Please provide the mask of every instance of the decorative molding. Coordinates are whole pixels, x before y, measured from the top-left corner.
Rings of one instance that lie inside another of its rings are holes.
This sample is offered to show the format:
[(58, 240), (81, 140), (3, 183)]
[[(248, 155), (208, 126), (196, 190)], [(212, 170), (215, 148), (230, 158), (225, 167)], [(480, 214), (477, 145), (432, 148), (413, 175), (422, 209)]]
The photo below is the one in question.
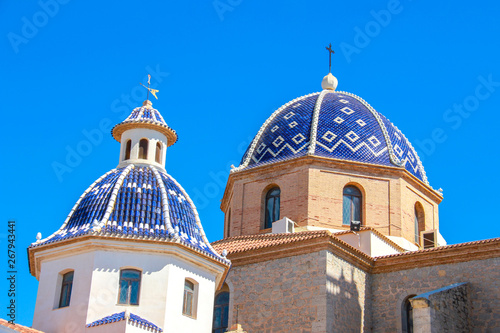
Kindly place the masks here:
[(315, 151), (317, 140), (317, 129), (318, 125), (319, 115), (324, 97), (327, 93), (333, 93), (333, 91), (327, 90), (323, 90), (318, 97), (315, 104), (313, 111), (313, 115), (311, 123), (310, 138), (309, 142), (308, 155), (311, 155), (315, 153)]
[(106, 226), (115, 204), (117, 195), (122, 185), (125, 178), (129, 173), (131, 169), (132, 169), (136, 166), (133, 165), (129, 165), (122, 171), (112, 190), (111, 197), (108, 203), (104, 216), (98, 225), (91, 228), (93, 230), (99, 230), (104, 226)]
[(89, 186), (79, 198), (68, 215), (61, 227), (55, 232), (49, 236), (43, 239), (41, 239), (31, 244), (39, 244), (44, 242), (58, 234), (64, 230), (66, 226), (76, 209), (79, 205), (81, 201), (86, 195), (88, 193), (95, 187), (95, 185), (110, 174), (117, 171), (119, 169), (112, 169), (100, 177)]
[[(177, 234), (172, 226), (170, 218), (170, 211), (168, 203), (168, 197), (166, 191), (165, 185), (158, 171), (155, 167), (151, 167), (154, 175), (159, 186), (162, 198), (162, 207), (166, 228), (167, 233), (172, 237), (177, 240), (179, 239), (179, 235)], [(181, 191), (185, 192), (184, 191), (181, 187)], [(196, 209), (193, 210), (196, 212)], [(169, 174), (164, 173), (167, 175)]]
[[(181, 185), (172, 177), (166, 173), (164, 173), (170, 180), (176, 184), (183, 193), (183, 194), (188, 202), (192, 208), (195, 215), (195, 217), (196, 223), (200, 231), (203, 240), (208, 247), (215, 253), (220, 254), (214, 249), (206, 236), (200, 220), (199, 215), (195, 206), (193, 202), (187, 193)], [(221, 257), (222, 259), (228, 263), (230, 263), (230, 262), (227, 258)]]
[(424, 267), (495, 258), (500, 257), (500, 238), (444, 246), (431, 249), (407, 252), (379, 257), (371, 257), (349, 245), (326, 230), (315, 234), (309, 232), (312, 236), (308, 238), (291, 241), (282, 241), (266, 244), (264, 235), (240, 236), (214, 242), (215, 248), (230, 248), (228, 243), (241, 241), (248, 237), (250, 242), (252, 237), (256, 238), (256, 246), (227, 254), (234, 267), (288, 257), (327, 250), (369, 273), (378, 274)]
[(259, 131), (253, 140), (247, 153), (245, 159), (241, 165), (235, 168), (230, 171), (231, 173), (239, 171), (247, 167), (249, 163), (258, 142), (261, 136), (269, 124), (271, 122), (285, 109), (289, 106), (298, 102), (306, 98), (320, 94), (319, 92), (316, 92), (296, 98), (283, 105), (275, 111), (273, 113), (264, 123), (259, 130)]

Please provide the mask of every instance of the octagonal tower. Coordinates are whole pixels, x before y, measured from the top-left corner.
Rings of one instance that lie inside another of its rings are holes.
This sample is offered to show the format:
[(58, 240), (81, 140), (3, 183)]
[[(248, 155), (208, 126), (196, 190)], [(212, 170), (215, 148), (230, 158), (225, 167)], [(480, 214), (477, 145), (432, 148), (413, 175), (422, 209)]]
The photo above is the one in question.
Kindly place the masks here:
[[(383, 115), (358, 96), (347, 92), (336, 91), (337, 80), (330, 72), (322, 81), (322, 91), (298, 97), (279, 108), (265, 121), (247, 149), (238, 167), (231, 170), (221, 206), (226, 215), (225, 224), (225, 237), (271, 232), (270, 222), (286, 217), (295, 222), (295, 230), (329, 229), (334, 232), (349, 230), (351, 222), (360, 222), (362, 227), (369, 227), (387, 236), (404, 249), (414, 250), (422, 246), (422, 232), (435, 231), (441, 245), (445, 242), (439, 234), (438, 206), (442, 199), (442, 193), (433, 189), (429, 184), (425, 171), (417, 153), (403, 133)], [(269, 202), (270, 189), (279, 194), (279, 201)]]

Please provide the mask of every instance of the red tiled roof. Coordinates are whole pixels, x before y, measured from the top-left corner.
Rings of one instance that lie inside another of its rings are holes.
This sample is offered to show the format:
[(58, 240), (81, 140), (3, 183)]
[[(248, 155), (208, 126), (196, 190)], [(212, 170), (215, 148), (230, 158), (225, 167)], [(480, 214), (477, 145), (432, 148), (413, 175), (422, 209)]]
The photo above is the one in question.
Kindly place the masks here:
[[(266, 234), (262, 234), (239, 236), (231, 237), (211, 243), (215, 250), (220, 253), (225, 249), (231, 254), (271, 247), (283, 244), (287, 244), (301, 241), (324, 237), (342, 235), (351, 233), (353, 232), (349, 230), (333, 233), (327, 230), (314, 230), (310, 231), (304, 231), (292, 233)], [(371, 231), (378, 235), (390, 245), (394, 247), (399, 251), (405, 251), (405, 250), (376, 230), (370, 227), (362, 227), (360, 231)], [(337, 240), (351, 247), (350, 245), (337, 238)]]
[[(224, 249), (228, 251), (228, 255), (258, 250), (266, 248), (277, 247), (281, 245), (290, 244), (326, 237), (340, 244), (352, 254), (363, 260), (368, 260), (374, 268), (386, 269), (378, 267), (380, 263), (385, 267), (389, 263), (398, 264), (397, 258), (414, 257), (419, 257), (428, 253), (442, 254), (448, 257), (455, 252), (458, 256), (460, 248), (469, 249), (477, 246), (479, 251), (477, 255), (486, 253), (486, 248), (483, 246), (496, 245), (500, 245), (500, 238), (496, 238), (469, 242), (437, 247), (436, 248), (414, 251), (409, 251), (397, 254), (375, 257), (370, 257), (336, 237), (340, 234), (348, 233), (349, 231), (333, 234), (327, 230), (319, 230), (315, 231), (307, 231), (292, 233), (268, 234), (261, 234), (231, 237), (211, 243), (215, 250), (221, 253)], [(406, 264), (409, 264), (408, 260), (404, 260)], [(417, 263), (417, 261), (411, 263)]]
[(15, 331), (25, 333), (42, 333), (44, 332), (31, 328), (18, 324), (12, 324), (10, 323), (6, 320), (0, 318), (0, 326), (8, 327), (9, 328)]
[(418, 254), (432, 252), (438, 252), (446, 250), (468, 246), (480, 245), (484, 244), (493, 243), (500, 243), (500, 238), (494, 238), (488, 239), (468, 242), (449, 245), (443, 246), (427, 249), (415, 251), (410, 251), (397, 254), (394, 254), (376, 257), (375, 256), (374, 261), (386, 258), (398, 257)]
[(238, 253), (253, 250), (291, 243), (318, 238), (331, 236), (330, 232), (326, 230), (316, 230), (314, 231), (307, 231), (292, 233), (268, 234), (263, 234), (239, 236), (231, 237), (211, 243), (212, 245), (217, 252), (221, 253), (224, 249), (228, 251), (228, 254)]

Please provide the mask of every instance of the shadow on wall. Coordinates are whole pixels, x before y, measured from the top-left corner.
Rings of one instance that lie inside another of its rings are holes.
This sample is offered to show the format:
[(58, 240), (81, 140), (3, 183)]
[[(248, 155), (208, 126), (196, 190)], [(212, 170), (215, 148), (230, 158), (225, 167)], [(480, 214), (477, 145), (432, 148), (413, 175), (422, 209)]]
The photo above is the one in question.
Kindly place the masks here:
[[(336, 266), (334, 270), (340, 269), (340, 274), (337, 272), (328, 272), (327, 277), (327, 332), (364, 332), (363, 313), (359, 298), (360, 296), (354, 278), (354, 271), (352, 268), (348, 274), (343, 268)], [(339, 275), (337, 278), (335, 275)]]

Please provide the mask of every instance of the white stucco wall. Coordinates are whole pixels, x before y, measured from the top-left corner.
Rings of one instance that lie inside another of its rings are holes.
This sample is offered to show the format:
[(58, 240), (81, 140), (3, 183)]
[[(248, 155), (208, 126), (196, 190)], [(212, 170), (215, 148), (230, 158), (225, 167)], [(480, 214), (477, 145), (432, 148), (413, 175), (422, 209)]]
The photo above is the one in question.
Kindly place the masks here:
[[(136, 164), (145, 163), (151, 164), (165, 169), (165, 163), (167, 147), (167, 140), (166, 136), (156, 130), (141, 128), (134, 128), (124, 132), (121, 137), (121, 145), (119, 159), (119, 166), (123, 166), (132, 163)], [(149, 139), (148, 153), (147, 160), (141, 159), (138, 158), (139, 148), (139, 141), (144, 138)], [(161, 142), (162, 146), (161, 163), (155, 163), (156, 143)], [(131, 150), (130, 159), (124, 160), (126, 146), (126, 142), (130, 139), (131, 141)]]
[(419, 247), (402, 237), (394, 236), (387, 236), (388, 238), (398, 245), (404, 249), (408, 251), (415, 251), (419, 250)]
[[(42, 258), (38, 292), (33, 327), (46, 332), (86, 332), (86, 324), (126, 310), (153, 323), (166, 331), (181, 332), (211, 332), (214, 296), (216, 287), (216, 280), (222, 277), (224, 268), (185, 248), (167, 243), (152, 244), (121, 241), (97, 241), (75, 245), (51, 251)], [(118, 303), (120, 269), (133, 268), (142, 271), (139, 299), (139, 305), (122, 305)], [(57, 283), (59, 273), (69, 269), (74, 270), (74, 276), (70, 307), (57, 309), (61, 286)], [(182, 311), (185, 279), (189, 279), (196, 283), (195, 294), (195, 306), (196, 312), (193, 318), (183, 315)], [(104, 325), (106, 332), (125, 332), (121, 329), (114, 331), (113, 327), (121, 328), (121, 325)], [(95, 332), (102, 330), (95, 328)]]
[(371, 232), (370, 231), (371, 243), (371, 256), (374, 257), (388, 255), (401, 253), (396, 248), (389, 244), (377, 235)]
[[(215, 290), (215, 284), (213, 278), (202, 270), (195, 267), (191, 267), (187, 269), (186, 265), (176, 258), (169, 267), (170, 271), (167, 298), (176, 301), (168, 302), (165, 313), (165, 324), (170, 332), (204, 332), (208, 333), (212, 332), (213, 309)], [(195, 302), (197, 298), (196, 314), (193, 318), (186, 316), (182, 314), (182, 304), (184, 289), (184, 282), (187, 277), (199, 283), (196, 291)]]
[(352, 233), (343, 234), (335, 236), (344, 241), (355, 248), (363, 252), (368, 255), (373, 257), (385, 255), (396, 254), (400, 252), (397, 249), (385, 241), (379, 236), (370, 230), (361, 231), (356, 234)]
[[(86, 322), (88, 302), (90, 293), (94, 256), (93, 252), (88, 252), (69, 256), (61, 257), (50, 260), (45, 260), (42, 262), (37, 297), (33, 322), (33, 327), (44, 332), (83, 332)], [(58, 308), (58, 303), (60, 295), (60, 286), (58, 286), (59, 274), (70, 269), (74, 271), (73, 287), (70, 302), (70, 306), (62, 308)]]
[[(163, 328), (168, 322), (168, 329), (176, 327), (175, 332), (211, 332), (213, 302), (215, 291), (215, 274), (202, 269), (193, 263), (171, 255), (160, 255), (133, 252), (132, 248), (119, 254), (108, 251), (96, 251), (92, 279), (92, 286), (90, 294), (90, 304), (87, 319), (87, 324), (111, 314), (127, 310)], [(139, 298), (139, 305), (118, 305), (119, 278), (120, 270), (127, 268), (142, 270), (141, 288)], [(198, 316), (194, 319), (182, 315), (184, 284), (186, 277), (198, 283)]]

